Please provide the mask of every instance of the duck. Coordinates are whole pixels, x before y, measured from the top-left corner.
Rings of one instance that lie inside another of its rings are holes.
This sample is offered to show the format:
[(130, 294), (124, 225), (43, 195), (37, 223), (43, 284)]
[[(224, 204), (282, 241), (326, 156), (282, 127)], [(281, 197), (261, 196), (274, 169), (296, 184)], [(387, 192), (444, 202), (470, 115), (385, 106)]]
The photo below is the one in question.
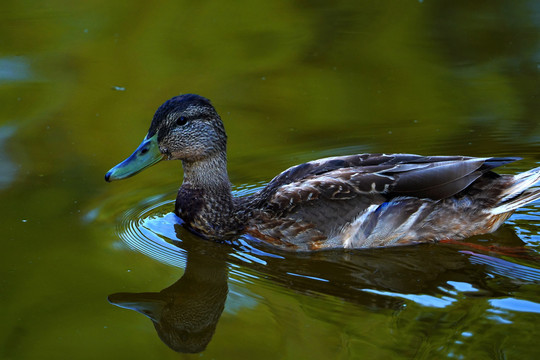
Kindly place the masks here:
[(360, 249), (437, 242), (443, 240), (460, 240), (497, 230), (516, 209), (540, 198), (540, 188), (535, 186), (540, 180), (540, 167), (515, 175), (497, 174), (493, 169), (521, 159), (512, 157), (425, 156), (412, 154), (369, 153), (321, 158), (291, 167), (276, 176), (257, 192), (246, 196), (233, 196), (227, 169), (227, 137), (223, 122), (209, 99), (195, 94), (182, 94), (165, 101), (156, 111), (144, 140), (129, 157), (109, 170), (104, 177), (107, 182), (128, 178), (163, 160), (182, 160), (183, 180), (176, 198), (174, 213), (182, 220), (185, 227), (202, 238), (220, 242), (228, 241), (244, 235), (281, 250), (306, 252), (330, 249)]

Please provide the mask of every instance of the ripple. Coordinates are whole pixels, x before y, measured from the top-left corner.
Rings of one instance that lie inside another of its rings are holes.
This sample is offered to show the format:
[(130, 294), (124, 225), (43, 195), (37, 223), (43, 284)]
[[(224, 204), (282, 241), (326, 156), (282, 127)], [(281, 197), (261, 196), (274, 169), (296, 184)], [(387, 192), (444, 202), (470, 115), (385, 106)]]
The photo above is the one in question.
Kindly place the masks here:
[[(255, 298), (258, 291), (270, 288), (277, 293), (285, 293), (292, 289), (301, 293), (331, 295), (335, 298), (362, 304), (374, 304), (386, 308), (398, 308), (405, 302), (413, 303), (426, 308), (442, 308), (451, 307), (469, 297), (480, 298), (504, 295), (510, 296), (516, 285), (529, 284), (538, 284), (540, 280), (539, 262), (533, 249), (533, 254), (522, 252), (523, 244), (514, 232), (525, 232), (526, 223), (538, 221), (540, 210), (536, 203), (518, 212), (509, 223), (507, 230), (451, 245), (415, 246), (349, 251), (331, 251), (306, 254), (286, 253), (266, 246), (256, 239), (242, 236), (228, 244), (220, 244), (200, 239), (182, 227), (183, 221), (170, 211), (174, 208), (174, 200), (163, 200), (163, 195), (147, 197), (121, 215), (116, 234), (129, 248), (163, 264), (186, 269), (189, 254), (205, 253), (212, 257), (219, 257), (227, 263), (229, 283), (246, 296)], [(258, 187), (245, 187), (236, 193), (248, 194)], [(494, 245), (485, 247), (486, 242)], [(496, 279), (509, 279), (502, 282)]]
[(535, 313), (540, 314), (540, 304), (535, 302), (521, 299), (509, 298), (502, 298), (500, 299), (491, 299), (489, 302), (491, 306), (495, 308), (513, 311), (531, 313)]
[[(174, 200), (162, 200), (164, 195), (157, 195), (146, 198), (133, 207), (125, 211), (120, 217), (117, 229), (117, 235), (129, 248), (162, 263), (176, 267), (185, 268), (186, 264), (187, 251), (181, 247), (185, 240), (179, 236), (178, 229), (182, 229), (183, 220), (170, 211), (174, 206)], [(256, 264), (260, 266), (266, 266), (267, 262), (264, 258), (283, 259), (285, 257), (256, 248), (253, 244), (261, 243), (260, 241), (246, 236), (242, 236), (228, 244), (230, 261), (246, 264)], [(245, 185), (234, 190), (235, 195), (247, 195), (257, 190), (261, 185)], [(196, 242), (202, 245), (215, 244), (197, 237)], [(195, 237), (186, 230), (186, 236)]]
[(540, 269), (522, 265), (512, 262), (486, 255), (475, 253), (471, 251), (462, 251), (462, 253), (470, 255), (469, 261), (474, 264), (482, 264), (487, 266), (493, 273), (513, 279), (540, 283)]
[[(143, 208), (133, 208), (125, 212), (120, 220), (117, 231), (120, 238), (132, 249), (162, 263), (181, 268), (185, 268), (186, 264), (186, 251), (166, 241), (158, 234), (163, 234), (170, 239), (175, 239), (170, 235), (175, 233), (174, 226), (182, 223), (181, 219), (166, 210), (171, 208), (172, 200), (168, 200), (159, 202)], [(152, 202), (148, 199), (140, 204), (146, 205)]]

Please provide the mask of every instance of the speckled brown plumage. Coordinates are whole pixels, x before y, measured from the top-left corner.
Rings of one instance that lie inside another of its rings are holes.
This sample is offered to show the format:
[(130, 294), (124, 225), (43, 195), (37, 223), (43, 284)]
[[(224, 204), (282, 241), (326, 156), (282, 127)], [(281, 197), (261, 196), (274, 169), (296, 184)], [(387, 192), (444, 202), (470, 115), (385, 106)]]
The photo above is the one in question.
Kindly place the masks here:
[[(262, 189), (253, 195), (237, 198), (232, 196), (227, 171), (226, 146), (226, 134), (220, 117), (208, 100), (197, 95), (188, 94), (171, 98), (157, 110), (145, 141), (156, 135), (160, 153), (166, 158), (183, 160), (184, 179), (177, 196), (175, 211), (192, 231), (208, 239), (221, 240), (248, 233), (274, 246), (289, 250), (307, 251), (331, 248), (364, 248), (430, 242), (448, 238), (459, 239), (496, 230), (517, 208), (540, 197), (540, 189), (532, 187), (540, 180), (540, 167), (518, 175), (498, 175), (491, 169), (519, 159), (510, 157), (490, 158), (476, 158), (461, 156), (425, 156), (406, 154), (362, 154), (319, 159), (289, 168), (274, 178)], [(105, 176), (108, 181), (115, 177), (114, 168)]]

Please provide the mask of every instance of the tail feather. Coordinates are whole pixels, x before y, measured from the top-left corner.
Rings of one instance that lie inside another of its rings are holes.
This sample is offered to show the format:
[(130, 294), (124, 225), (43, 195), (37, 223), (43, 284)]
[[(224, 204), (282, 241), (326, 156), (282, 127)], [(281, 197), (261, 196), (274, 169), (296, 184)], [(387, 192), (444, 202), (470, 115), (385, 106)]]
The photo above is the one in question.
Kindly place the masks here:
[(502, 192), (502, 196), (501, 200), (497, 206), (491, 210), (491, 214), (500, 214), (516, 210), (516, 209), (540, 198), (540, 187), (532, 187), (540, 182), (540, 167), (538, 167), (514, 176), (514, 183)]

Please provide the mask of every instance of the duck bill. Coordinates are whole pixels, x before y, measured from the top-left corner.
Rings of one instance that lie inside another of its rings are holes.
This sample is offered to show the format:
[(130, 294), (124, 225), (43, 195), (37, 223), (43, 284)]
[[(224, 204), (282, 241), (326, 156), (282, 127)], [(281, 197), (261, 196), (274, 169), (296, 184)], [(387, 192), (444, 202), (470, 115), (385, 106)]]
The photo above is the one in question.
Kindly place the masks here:
[(111, 304), (119, 307), (136, 311), (148, 317), (153, 321), (158, 322), (161, 320), (161, 315), (166, 304), (160, 293), (118, 293), (109, 295), (108, 300)]
[(155, 164), (163, 159), (164, 155), (160, 152), (157, 140), (157, 133), (150, 138), (146, 137), (145, 138), (132, 155), (108, 171), (105, 176), (105, 180), (109, 182), (123, 179), (130, 177), (140, 172), (144, 169)]

